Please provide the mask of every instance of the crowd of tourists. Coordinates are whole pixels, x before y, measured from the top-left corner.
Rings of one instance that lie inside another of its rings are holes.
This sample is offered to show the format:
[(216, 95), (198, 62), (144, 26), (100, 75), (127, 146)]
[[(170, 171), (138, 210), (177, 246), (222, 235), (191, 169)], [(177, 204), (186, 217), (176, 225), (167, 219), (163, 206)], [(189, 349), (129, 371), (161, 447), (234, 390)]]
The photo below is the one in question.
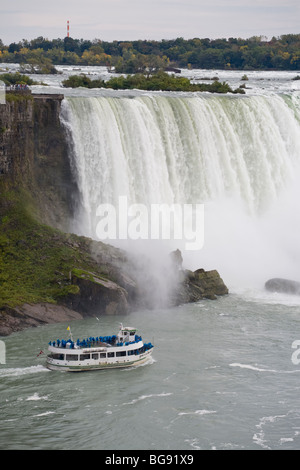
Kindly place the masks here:
[(11, 85), (7, 85), (6, 88), (7, 91), (25, 91), (29, 90), (29, 88), (27, 84), (9, 84)]

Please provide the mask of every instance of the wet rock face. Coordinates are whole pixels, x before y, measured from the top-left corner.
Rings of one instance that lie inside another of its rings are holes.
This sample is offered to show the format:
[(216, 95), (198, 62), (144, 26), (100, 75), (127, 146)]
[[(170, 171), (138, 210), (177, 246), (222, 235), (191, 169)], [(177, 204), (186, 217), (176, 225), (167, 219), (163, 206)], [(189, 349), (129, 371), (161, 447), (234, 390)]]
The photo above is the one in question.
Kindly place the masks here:
[(74, 310), (86, 315), (118, 315), (127, 314), (129, 311), (128, 295), (125, 289), (118, 284), (108, 279), (101, 278), (93, 273), (83, 271), (79, 272), (77, 269), (76, 273), (72, 272), (72, 284), (78, 287), (77, 292), (69, 295), (65, 301), (68, 306)]
[(188, 303), (195, 302), (205, 299), (215, 300), (220, 296), (227, 295), (229, 292), (227, 287), (224, 283), (217, 270), (206, 271), (203, 269), (199, 269), (195, 271), (184, 270), (181, 275), (182, 277), (177, 294), (176, 303)]
[(206, 298), (207, 299), (216, 300), (220, 296), (227, 295), (229, 291), (222, 278), (217, 270), (212, 270), (206, 271), (201, 268), (194, 271), (183, 269), (182, 265), (183, 263), (183, 259), (181, 251), (177, 249), (177, 250), (170, 253), (171, 265), (175, 275), (174, 277), (176, 286), (173, 292), (171, 303), (175, 305), (187, 303), (196, 302)]
[(69, 220), (76, 209), (75, 205), (76, 195), (78, 190), (72, 174), (68, 153), (68, 148), (65, 131), (60, 120), (60, 112), (63, 95), (20, 95), (8, 92), (5, 104), (0, 105), (0, 182), (3, 181), (11, 187), (22, 187), (29, 191), (36, 203), (36, 214), (42, 222), (65, 231), (69, 231)]
[(22, 306), (0, 310), (0, 336), (7, 336), (14, 332), (22, 330), (26, 328), (35, 327), (46, 324), (64, 322), (82, 319), (82, 315), (64, 306), (45, 303), (32, 305), (24, 304)]
[(273, 292), (284, 293), (296, 295), (300, 295), (300, 282), (295, 281), (286, 279), (278, 278), (274, 278), (269, 280), (265, 283), (265, 286), (266, 290)]

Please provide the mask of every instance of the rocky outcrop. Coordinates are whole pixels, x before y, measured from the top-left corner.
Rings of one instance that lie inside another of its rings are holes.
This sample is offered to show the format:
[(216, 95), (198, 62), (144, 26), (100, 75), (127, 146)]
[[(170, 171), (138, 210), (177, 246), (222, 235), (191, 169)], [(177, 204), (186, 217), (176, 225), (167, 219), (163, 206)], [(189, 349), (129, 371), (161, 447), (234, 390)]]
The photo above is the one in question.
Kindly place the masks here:
[(173, 272), (174, 288), (172, 291), (171, 304), (176, 305), (195, 302), (206, 299), (216, 300), (220, 296), (228, 294), (228, 288), (224, 283), (217, 270), (212, 270), (206, 271), (201, 268), (194, 271), (183, 269), (183, 259), (181, 251), (178, 249), (170, 253), (171, 267)]
[(64, 299), (64, 303), (76, 311), (81, 313), (86, 316), (93, 315), (106, 315), (127, 314), (129, 311), (128, 292), (117, 283), (111, 280), (101, 277), (94, 273), (76, 269), (72, 271), (71, 278), (72, 285), (76, 286), (78, 288), (74, 293), (70, 294)]
[(274, 278), (269, 280), (265, 283), (265, 288), (269, 291), (274, 292), (291, 294), (296, 295), (300, 295), (300, 282), (295, 281), (286, 279), (278, 278)]
[[(82, 237), (57, 231), (32, 223), (29, 235), (33, 248), (28, 247), (29, 241), (25, 236), (21, 244), (17, 240), (18, 248), (8, 253), (14, 258), (19, 255), (22, 260), (28, 258), (28, 266), (24, 273), (30, 273), (31, 265), (30, 257), (36, 258), (37, 268), (44, 278), (45, 288), (33, 290), (39, 281), (33, 272), (28, 284), (28, 288), (37, 300), (34, 304), (27, 302), (22, 305), (16, 305), (16, 298), (9, 298), (10, 304), (4, 305), (0, 298), (0, 336), (4, 336), (29, 327), (61, 321), (69, 321), (91, 316), (112, 315), (123, 315), (128, 313), (135, 303), (138, 293), (135, 281), (126, 271), (127, 265), (127, 259), (125, 253), (114, 247)], [(18, 290), (18, 286), (25, 283), (20, 269), (16, 268), (20, 276), (5, 283), (11, 294)], [(2, 282), (5, 278), (0, 265), (0, 296), (1, 294)], [(52, 296), (52, 303), (42, 301), (47, 295)], [(15, 239), (11, 236), (9, 246), (15, 244)], [(5, 249), (2, 254), (6, 258)], [(42, 261), (43, 269), (39, 267)], [(90, 270), (82, 269), (87, 266)], [(0, 212), (0, 226), (1, 224), (1, 210)], [(46, 250), (45, 246), (52, 247)]]
[(176, 68), (176, 67), (169, 66), (165, 68), (165, 71), (169, 72), (180, 73), (181, 73), (181, 69)]
[(222, 296), (228, 294), (228, 288), (224, 283), (217, 270), (206, 271), (203, 269), (199, 269), (195, 271), (184, 270), (181, 275), (182, 279), (179, 285), (178, 293), (176, 299), (177, 303), (188, 303), (195, 302), (206, 299), (216, 300), (218, 296)]
[(13, 308), (7, 308), (0, 310), (0, 336), (7, 336), (14, 332), (22, 330), (26, 328), (39, 326), (52, 323), (64, 322), (81, 319), (83, 318), (81, 314), (64, 306), (45, 303), (39, 303), (37, 304), (24, 304), (21, 306)]

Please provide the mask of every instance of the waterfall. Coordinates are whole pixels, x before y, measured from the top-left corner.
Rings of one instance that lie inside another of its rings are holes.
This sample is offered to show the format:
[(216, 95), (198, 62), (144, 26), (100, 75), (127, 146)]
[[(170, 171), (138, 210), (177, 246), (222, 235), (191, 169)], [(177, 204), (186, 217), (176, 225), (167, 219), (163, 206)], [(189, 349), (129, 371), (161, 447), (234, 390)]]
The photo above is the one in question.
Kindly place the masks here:
[(233, 285), (250, 283), (255, 279), (262, 283), (269, 276), (296, 276), (300, 260), (297, 231), (300, 227), (297, 205), (300, 155), (300, 104), (299, 95), (222, 96), (197, 94), (152, 93), (126, 97), (116, 93), (112, 96), (68, 97), (63, 102), (62, 118), (71, 135), (70, 157), (80, 192), (80, 209), (74, 222), (77, 232), (96, 239), (97, 207), (105, 203), (117, 206), (120, 196), (126, 196), (129, 204), (144, 204), (148, 207), (152, 204), (204, 204), (204, 246), (198, 253), (185, 253), (187, 268), (218, 269), (226, 282)]

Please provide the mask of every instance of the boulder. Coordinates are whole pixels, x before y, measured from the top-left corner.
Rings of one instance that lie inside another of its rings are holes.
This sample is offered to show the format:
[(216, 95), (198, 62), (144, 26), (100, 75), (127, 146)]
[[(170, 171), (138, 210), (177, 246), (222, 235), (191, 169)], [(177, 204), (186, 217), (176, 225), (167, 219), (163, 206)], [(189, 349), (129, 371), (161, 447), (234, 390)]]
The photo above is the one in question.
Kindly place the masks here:
[(171, 66), (167, 66), (165, 69), (165, 71), (169, 72), (180, 73), (181, 73), (181, 69)]
[(64, 303), (70, 308), (86, 316), (100, 315), (104, 314), (109, 315), (127, 314), (129, 311), (128, 294), (126, 290), (118, 284), (108, 279), (102, 278), (97, 274), (77, 269), (74, 269), (71, 274), (71, 284), (77, 288), (64, 299)]
[(171, 262), (175, 269), (182, 269), (183, 258), (180, 250), (178, 249), (170, 253)]
[(292, 280), (285, 279), (279, 278), (274, 278), (269, 280), (265, 283), (265, 287), (268, 291), (275, 292), (284, 293), (296, 295), (300, 295), (300, 282), (299, 282)]
[(36, 327), (45, 324), (64, 322), (82, 319), (82, 315), (64, 306), (47, 303), (40, 303), (36, 304), (26, 304), (13, 308), (6, 307), (6, 308), (0, 310), (0, 336), (7, 336), (14, 332), (16, 332), (31, 327)]
[(217, 270), (206, 271), (203, 269), (199, 269), (195, 271), (195, 279), (194, 284), (201, 286), (204, 290), (204, 292), (208, 294), (212, 293), (217, 296), (224, 295), (228, 294), (228, 288), (224, 283)]
[(224, 283), (217, 270), (206, 271), (203, 269), (199, 269), (195, 271), (185, 270), (182, 271), (182, 278), (179, 284), (179, 288), (177, 293), (175, 302), (179, 304), (195, 302), (205, 299), (216, 300), (220, 296), (226, 295), (229, 292), (227, 287)]

